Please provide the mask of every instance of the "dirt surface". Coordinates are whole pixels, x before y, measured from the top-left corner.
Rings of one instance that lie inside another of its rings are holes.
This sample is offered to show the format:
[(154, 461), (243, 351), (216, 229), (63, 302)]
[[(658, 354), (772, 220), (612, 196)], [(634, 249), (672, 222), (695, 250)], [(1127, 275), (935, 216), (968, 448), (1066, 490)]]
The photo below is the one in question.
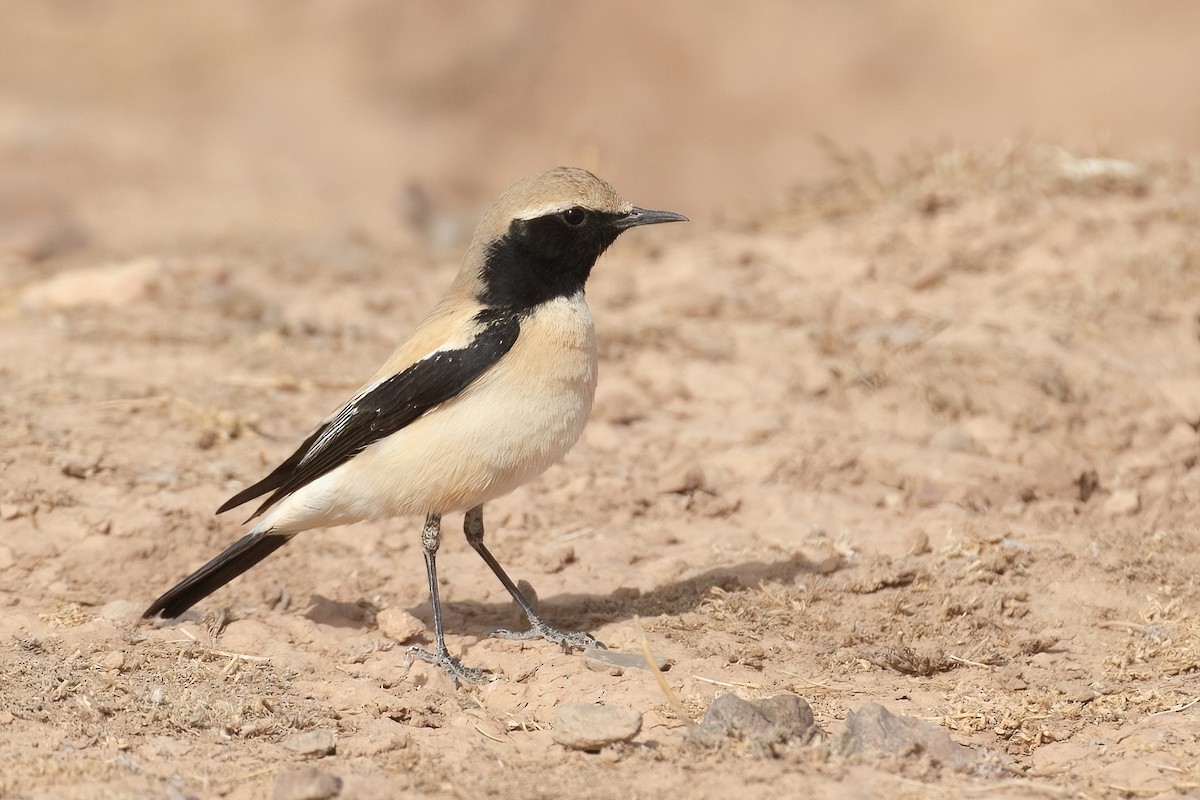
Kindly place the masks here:
[[(173, 625), (139, 622), (148, 601), (239, 535), (238, 519), (211, 511), (288, 454), (303, 434), (370, 374), (438, 297), (455, 272), (464, 218), (523, 170), (467, 186), (391, 174), (389, 197), (359, 167), (353, 141), (374, 141), (365, 122), (343, 146), (349, 171), (322, 196), (300, 168), (340, 133), (319, 124), (272, 161), (268, 136), (223, 160), (219, 123), (197, 132), (214, 139), (190, 162), (171, 131), (203, 103), (119, 90), (128, 19), (84, 2), (99, 42), (63, 58), (97, 61), (92, 105), (75, 100), (30, 38), (8, 53), (6, 75), (30, 66), (43, 104), (0, 103), (0, 167), (7, 168), (0, 260), (0, 795), (16, 797), (780, 797), (1150, 797), (1200, 793), (1200, 183), (1200, 166), (1181, 137), (1174, 153), (1059, 146), (993, 136), (991, 144), (840, 158), (724, 223), (712, 219), (722, 200), (687, 182), (613, 181), (636, 202), (693, 213), (693, 224), (632, 232), (602, 260), (588, 289), (601, 343), (601, 378), (592, 423), (562, 466), (486, 509), (493, 551), (535, 590), (550, 621), (589, 630), (628, 659), (620, 665), (541, 644), (487, 639), (488, 630), (522, 624), (506, 593), (453, 530), (440, 555), (450, 648), (497, 679), (461, 689), (425, 663), (404, 666), (405, 646), (430, 638), (417, 519), (307, 533)], [(558, 711), (575, 702), (631, 707), (643, 716), (635, 738), (591, 752), (566, 748)], [(769, 716), (765, 733), (722, 738), (704, 712), (725, 692), (808, 721), (790, 694), (806, 699), (817, 727), (802, 735)], [(185, 59), (186, 47), (168, 63), (219, 110), (236, 69), (214, 76)], [(59, 5), (30, 5), (4, 29), (70, 39)], [(308, 40), (261, 10), (232, 26), (249, 43), (280, 26), (284, 50)], [(204, 40), (202, 20), (147, 49)], [(1121, 13), (1100, 6), (1090, 31), (1121, 28)], [(861, 98), (854, 80), (830, 68), (831, 90)], [(1170, 28), (1189, 12), (1172, 5), (1145, 24)], [(669, 664), (659, 677), (637, 660), (646, 653)], [(870, 739), (857, 732), (874, 721), (890, 735)], [(1172, 138), (1146, 114), (1143, 134)], [(105, 113), (130, 101), (146, 116)]]

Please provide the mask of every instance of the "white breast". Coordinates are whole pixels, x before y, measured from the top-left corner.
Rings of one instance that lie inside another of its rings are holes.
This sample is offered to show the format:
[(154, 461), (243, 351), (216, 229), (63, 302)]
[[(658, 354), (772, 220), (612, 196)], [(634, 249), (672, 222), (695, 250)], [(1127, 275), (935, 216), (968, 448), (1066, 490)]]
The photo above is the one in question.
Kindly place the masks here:
[(597, 376), (594, 324), (582, 294), (545, 303), (521, 321), (520, 334), (512, 349), (459, 396), (433, 410), (398, 433), (372, 445), (356, 457), (281, 502), (262, 522), (277, 530), (294, 531), (384, 517), (465, 510), (509, 492), (538, 475), (562, 458), (580, 437), (592, 406)]

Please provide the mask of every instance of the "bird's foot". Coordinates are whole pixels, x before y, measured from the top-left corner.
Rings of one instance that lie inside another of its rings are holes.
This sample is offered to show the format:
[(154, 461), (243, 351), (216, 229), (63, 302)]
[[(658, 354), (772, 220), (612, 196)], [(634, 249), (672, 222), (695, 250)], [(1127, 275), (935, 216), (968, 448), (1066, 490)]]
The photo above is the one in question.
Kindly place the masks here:
[(489, 670), (464, 666), (444, 649), (434, 653), (417, 646), (410, 646), (407, 651), (404, 661), (405, 670), (409, 668), (415, 657), (439, 667), (451, 677), (457, 685), (462, 682), (474, 684), (483, 682), (489, 679), (492, 674)]
[(532, 619), (530, 629), (523, 631), (514, 631), (506, 629), (495, 629), (490, 633), (491, 637), (517, 640), (544, 639), (561, 646), (564, 652), (570, 652), (571, 648), (588, 649), (607, 649), (605, 645), (589, 633), (584, 631), (569, 632), (558, 629), (546, 624), (539, 619)]

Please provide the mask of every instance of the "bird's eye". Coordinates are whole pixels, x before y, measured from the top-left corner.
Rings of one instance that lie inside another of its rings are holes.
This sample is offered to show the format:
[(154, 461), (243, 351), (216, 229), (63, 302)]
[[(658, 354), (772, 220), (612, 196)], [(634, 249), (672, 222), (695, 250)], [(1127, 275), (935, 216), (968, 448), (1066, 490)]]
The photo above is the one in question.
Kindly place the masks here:
[(568, 225), (572, 227), (579, 227), (586, 221), (587, 215), (584, 209), (577, 207), (572, 207), (560, 213), (561, 219)]

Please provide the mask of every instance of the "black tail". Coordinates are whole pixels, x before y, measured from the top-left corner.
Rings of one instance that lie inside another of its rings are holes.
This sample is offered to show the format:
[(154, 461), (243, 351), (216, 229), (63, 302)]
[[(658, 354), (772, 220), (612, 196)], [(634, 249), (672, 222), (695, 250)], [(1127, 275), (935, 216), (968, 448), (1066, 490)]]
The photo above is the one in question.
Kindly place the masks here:
[(252, 531), (162, 595), (144, 612), (143, 617), (148, 618), (160, 614), (167, 619), (177, 617), (198, 602), (260, 562), (289, 541), (293, 534), (270, 534)]

